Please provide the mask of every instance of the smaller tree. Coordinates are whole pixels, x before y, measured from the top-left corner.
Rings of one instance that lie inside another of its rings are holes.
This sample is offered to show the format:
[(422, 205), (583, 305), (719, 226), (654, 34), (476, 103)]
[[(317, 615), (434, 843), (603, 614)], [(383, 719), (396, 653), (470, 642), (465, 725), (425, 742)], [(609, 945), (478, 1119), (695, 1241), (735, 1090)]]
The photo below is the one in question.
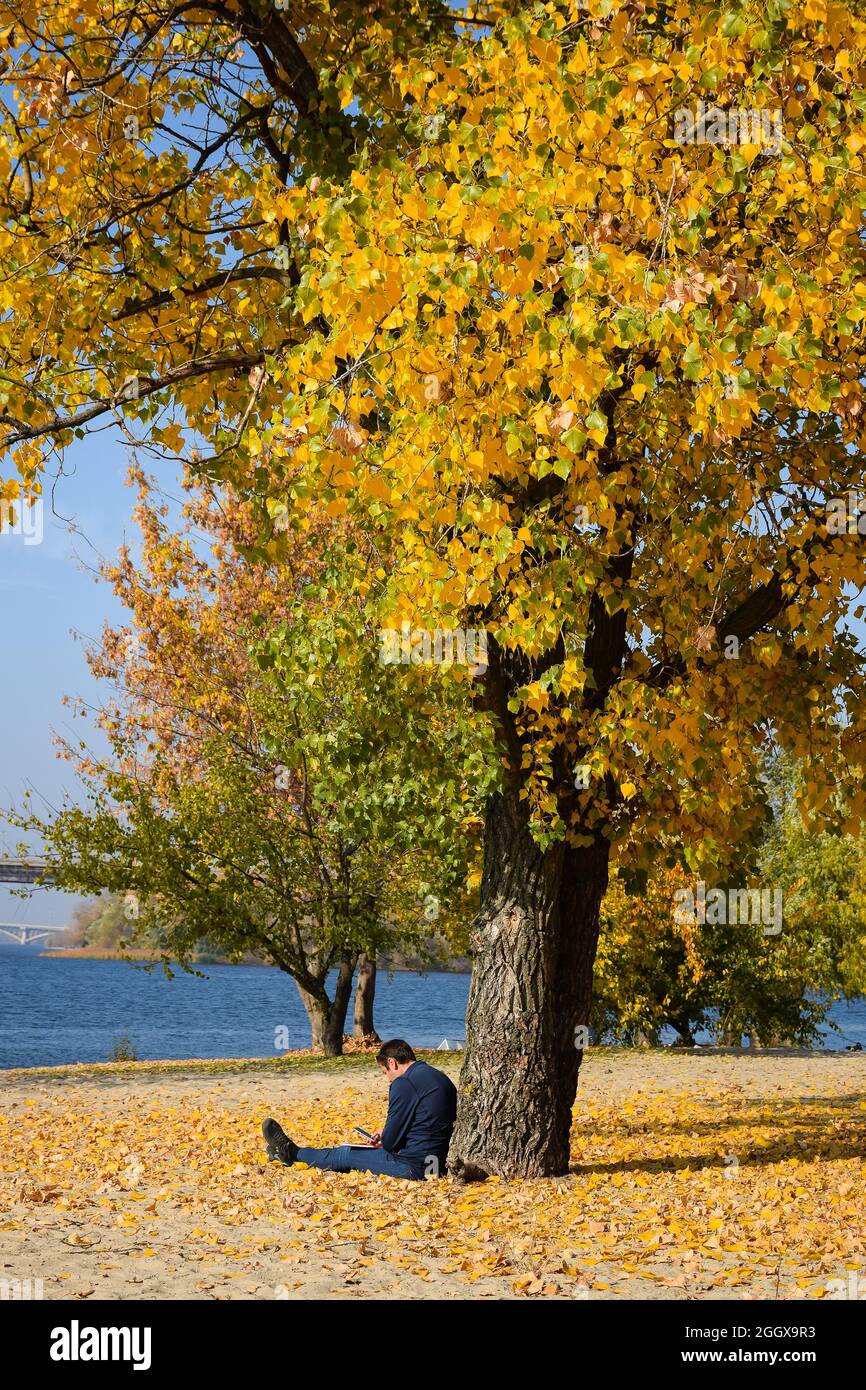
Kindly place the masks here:
[(62, 937), (62, 942), (66, 947), (78, 948), (86, 946), (89, 941), (89, 934), (93, 924), (100, 918), (105, 906), (105, 901), (103, 897), (89, 899), (77, 905), (73, 912), (71, 920)]
[(598, 954), (595, 967), (592, 1027), (598, 1036), (615, 1038), (624, 1042), (658, 1044), (663, 1027), (673, 1027), (683, 1042), (693, 1043), (693, 1031), (705, 1023), (708, 1010), (704, 963), (693, 929), (675, 919), (676, 892), (690, 882), (682, 869), (662, 869), (631, 884), (623, 872), (614, 872), (603, 906)]
[[(866, 988), (866, 907), (862, 843), (848, 835), (814, 831), (803, 821), (798, 802), (802, 774), (789, 759), (779, 759), (769, 771), (766, 786), (770, 816), (758, 840), (735, 846), (731, 858), (742, 866), (735, 876), (730, 869), (720, 885), (724, 891), (758, 883), (779, 895), (783, 910), (781, 931), (760, 922), (687, 922), (677, 910), (684, 890), (697, 894), (697, 882), (680, 867), (657, 868), (643, 883), (630, 881), (623, 872), (615, 874), (605, 901), (596, 973), (593, 1025), (599, 1033), (629, 1041), (658, 1041), (662, 1028), (673, 1028), (683, 1043), (693, 1043), (695, 1030), (704, 1027), (719, 1041), (740, 1043), (744, 1035), (761, 1044), (815, 1042), (835, 1000), (860, 996)], [(845, 807), (839, 806), (839, 823), (844, 824)]]
[[(422, 894), (459, 899), (476, 852), (476, 802), (490, 778), (485, 741), (455, 692), (441, 699), (436, 672), (411, 666), (396, 674), (381, 665), (358, 602), (326, 607), (317, 600), (314, 547), (299, 534), (291, 553), (279, 535), (268, 555), (244, 553), (244, 541), (255, 529), (239, 499), (212, 491), (193, 493), (184, 532), (172, 533), (140, 473), (143, 555), (134, 565), (127, 550), (107, 573), (135, 621), (131, 630), (106, 630), (90, 662), (98, 675), (113, 680), (120, 694), (96, 714), (111, 749), (105, 760), (68, 745), (89, 799), (43, 819), (31, 812), (12, 820), (42, 834), (57, 886), (78, 892), (133, 895), (140, 908), (130, 927), (170, 961), (188, 962), (204, 936), (235, 960), (249, 950), (266, 957), (294, 978), (311, 1022), (313, 1046), (339, 1054), (356, 962), (390, 945), (420, 942), (429, 931)], [(313, 539), (332, 565), (351, 538), (332, 532)], [(212, 556), (201, 555), (201, 533), (212, 537)]]

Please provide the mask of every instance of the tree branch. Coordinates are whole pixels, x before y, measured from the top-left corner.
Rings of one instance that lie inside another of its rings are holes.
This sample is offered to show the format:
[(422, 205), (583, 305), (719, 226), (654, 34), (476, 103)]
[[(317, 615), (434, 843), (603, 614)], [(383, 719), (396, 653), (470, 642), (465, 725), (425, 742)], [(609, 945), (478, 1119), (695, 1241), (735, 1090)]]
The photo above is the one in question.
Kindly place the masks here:
[[(150, 396), (173, 384), (205, 375), (223, 372), (242, 372), (265, 362), (265, 353), (260, 351), (235, 354), (216, 354), (173, 367), (159, 377), (138, 377), (136, 399)], [(63, 416), (55, 414), (53, 418), (39, 425), (22, 427), (0, 440), (0, 448), (8, 448), (17, 443), (49, 435), (60, 434), (77, 429), (112, 410), (125, 399), (129, 399), (127, 382), (115, 395), (92, 402), (75, 413)]]

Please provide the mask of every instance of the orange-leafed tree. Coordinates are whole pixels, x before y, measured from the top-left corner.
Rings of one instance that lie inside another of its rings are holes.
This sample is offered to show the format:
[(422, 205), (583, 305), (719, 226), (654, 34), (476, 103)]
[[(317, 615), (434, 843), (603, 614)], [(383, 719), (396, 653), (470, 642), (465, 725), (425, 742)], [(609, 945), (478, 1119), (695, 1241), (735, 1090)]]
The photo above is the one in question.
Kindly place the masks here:
[(265, 559), (247, 554), (259, 537), (252, 507), (223, 487), (189, 485), (183, 517), (175, 521), (137, 468), (139, 547), (126, 546), (102, 570), (127, 612), (124, 626), (108, 626), (87, 653), (92, 672), (113, 691), (91, 712), (109, 750), (96, 755), (84, 741), (64, 740), (62, 750), (76, 765), (88, 798), (45, 816), (18, 817), (16, 823), (42, 835), (57, 887), (76, 892), (112, 892), (111, 914), (125, 938), (157, 950), (166, 963), (193, 959), (203, 938), (235, 961), (251, 950), (293, 977), (310, 1020), (313, 1047), (339, 1055), (355, 969), (363, 955), (422, 943), (431, 929), (430, 901), (443, 928), (467, 902), (480, 821), (474, 809), (484, 777), (471, 777), (472, 760), (483, 758), (483, 728), (435, 690), (435, 676), (413, 670), (396, 686), (365, 633), (363, 610), (349, 597), (339, 613), (321, 609), (322, 556), (352, 543), (344, 526), (330, 521), (301, 535), (279, 534)]

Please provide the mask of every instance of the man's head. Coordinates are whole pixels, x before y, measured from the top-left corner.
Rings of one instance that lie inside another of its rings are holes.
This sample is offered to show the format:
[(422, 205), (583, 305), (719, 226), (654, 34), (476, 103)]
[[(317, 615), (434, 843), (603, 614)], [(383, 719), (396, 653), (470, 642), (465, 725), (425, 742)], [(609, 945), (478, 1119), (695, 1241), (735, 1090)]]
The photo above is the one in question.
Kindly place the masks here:
[(382, 1044), (377, 1054), (377, 1062), (388, 1080), (389, 1085), (400, 1076), (404, 1074), (416, 1060), (414, 1052), (408, 1043), (400, 1039), (393, 1039)]

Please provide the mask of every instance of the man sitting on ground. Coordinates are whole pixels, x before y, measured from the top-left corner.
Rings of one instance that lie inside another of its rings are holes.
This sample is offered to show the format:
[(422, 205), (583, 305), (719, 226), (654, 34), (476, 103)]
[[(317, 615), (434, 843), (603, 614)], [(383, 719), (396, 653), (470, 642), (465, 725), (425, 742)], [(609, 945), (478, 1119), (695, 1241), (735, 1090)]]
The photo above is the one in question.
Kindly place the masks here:
[(383, 1044), (375, 1058), (390, 1086), (386, 1127), (371, 1138), (371, 1147), (340, 1146), (332, 1148), (310, 1148), (297, 1146), (274, 1119), (267, 1119), (262, 1127), (269, 1158), (289, 1165), (298, 1162), (322, 1169), (341, 1172), (357, 1170), (416, 1180), (445, 1174), (448, 1149), (456, 1114), (457, 1091), (453, 1083), (444, 1073), (417, 1059), (407, 1041), (395, 1039)]

